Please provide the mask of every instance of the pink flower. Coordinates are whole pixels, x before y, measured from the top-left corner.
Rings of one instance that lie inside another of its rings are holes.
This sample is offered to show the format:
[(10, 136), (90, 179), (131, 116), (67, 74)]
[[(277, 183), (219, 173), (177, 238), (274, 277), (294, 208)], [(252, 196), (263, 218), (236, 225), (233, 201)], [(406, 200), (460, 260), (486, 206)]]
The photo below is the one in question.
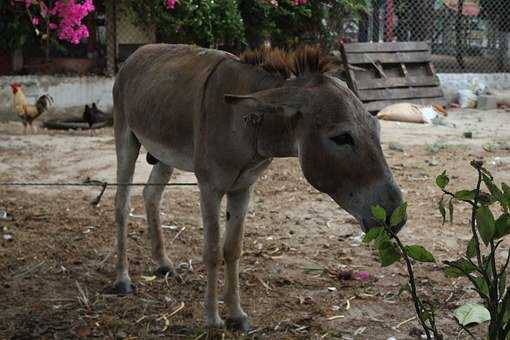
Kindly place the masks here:
[(60, 21), (58, 27), (58, 38), (61, 40), (65, 40), (78, 45), (82, 39), (90, 37), (87, 27), (82, 22), (83, 18), (95, 10), (92, 0), (84, 0), (82, 4), (78, 3), (74, 0), (59, 0), (49, 12), (52, 15), (59, 17)]
[(359, 281), (364, 282), (365, 282), (369, 281), (370, 277), (370, 274), (368, 272), (364, 271), (362, 271), (354, 273), (354, 278)]
[(31, 18), (33, 19), (31, 20), (33, 25), (35, 26), (39, 25), (40, 21), (38, 17), (35, 16)]
[(49, 23), (49, 28), (52, 29), (52, 30), (57, 28), (58, 26), (57, 25), (53, 23)]
[(168, 10), (170, 10), (174, 9), (177, 2), (177, 0), (165, 0), (166, 6)]
[(308, 0), (292, 0), (294, 6), (305, 5), (307, 4)]

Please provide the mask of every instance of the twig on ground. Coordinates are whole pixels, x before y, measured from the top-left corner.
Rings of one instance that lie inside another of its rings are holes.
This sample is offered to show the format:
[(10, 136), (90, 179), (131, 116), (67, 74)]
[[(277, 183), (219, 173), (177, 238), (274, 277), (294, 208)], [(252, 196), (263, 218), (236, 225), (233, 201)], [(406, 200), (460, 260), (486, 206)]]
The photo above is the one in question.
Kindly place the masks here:
[(181, 229), (175, 236), (171, 241), (170, 244), (174, 244), (173, 243), (181, 234), (186, 228), (185, 226), (181, 228)]
[(414, 320), (418, 317), (414, 316), (410, 318), (401, 322), (394, 327), (394, 329), (398, 329), (405, 324)]

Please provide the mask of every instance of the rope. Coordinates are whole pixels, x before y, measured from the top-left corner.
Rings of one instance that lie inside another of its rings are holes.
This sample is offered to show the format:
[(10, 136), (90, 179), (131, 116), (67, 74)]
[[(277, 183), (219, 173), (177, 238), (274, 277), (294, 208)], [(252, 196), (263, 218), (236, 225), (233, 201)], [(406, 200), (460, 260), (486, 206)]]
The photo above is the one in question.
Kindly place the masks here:
[(198, 183), (190, 182), (162, 183), (128, 183), (106, 182), (87, 178), (84, 182), (80, 183), (74, 182), (0, 182), (0, 187), (19, 186), (32, 186), (55, 187), (62, 186), (85, 187), (93, 187), (100, 186), (101, 190), (97, 197), (90, 204), (97, 206), (100, 202), (103, 195), (108, 186), (175, 186), (194, 186)]

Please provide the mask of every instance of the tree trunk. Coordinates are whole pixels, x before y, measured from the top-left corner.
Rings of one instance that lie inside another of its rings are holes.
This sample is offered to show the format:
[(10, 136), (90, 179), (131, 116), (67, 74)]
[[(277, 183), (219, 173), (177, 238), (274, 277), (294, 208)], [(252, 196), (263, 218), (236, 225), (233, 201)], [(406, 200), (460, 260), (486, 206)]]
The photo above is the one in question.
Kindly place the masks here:
[(24, 65), (23, 52), (21, 48), (16, 48), (12, 53), (11, 57), (12, 69), (14, 72), (18, 72), (22, 69)]

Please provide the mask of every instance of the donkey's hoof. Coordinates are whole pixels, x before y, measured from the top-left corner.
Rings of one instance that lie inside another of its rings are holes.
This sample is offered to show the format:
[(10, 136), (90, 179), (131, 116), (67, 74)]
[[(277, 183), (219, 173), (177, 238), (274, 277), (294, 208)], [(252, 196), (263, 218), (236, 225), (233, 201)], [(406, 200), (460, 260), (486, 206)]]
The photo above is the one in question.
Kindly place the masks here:
[(169, 266), (160, 266), (154, 273), (155, 275), (159, 277), (166, 277), (168, 274), (168, 277), (171, 277), (176, 276), (176, 273), (173, 267)]
[(212, 330), (216, 329), (217, 330), (221, 330), (225, 328), (225, 322), (219, 317), (218, 317), (213, 320), (210, 320), (206, 321), (206, 326), (208, 330)]
[(248, 333), (251, 329), (251, 326), (248, 317), (244, 316), (245, 317), (234, 318), (230, 318), (226, 320), (226, 325), (229, 330), (234, 331), (240, 331), (244, 333)]
[(114, 283), (113, 287), (108, 287), (105, 291), (106, 294), (125, 295), (135, 294), (136, 292), (136, 286), (130, 281), (119, 281)]

